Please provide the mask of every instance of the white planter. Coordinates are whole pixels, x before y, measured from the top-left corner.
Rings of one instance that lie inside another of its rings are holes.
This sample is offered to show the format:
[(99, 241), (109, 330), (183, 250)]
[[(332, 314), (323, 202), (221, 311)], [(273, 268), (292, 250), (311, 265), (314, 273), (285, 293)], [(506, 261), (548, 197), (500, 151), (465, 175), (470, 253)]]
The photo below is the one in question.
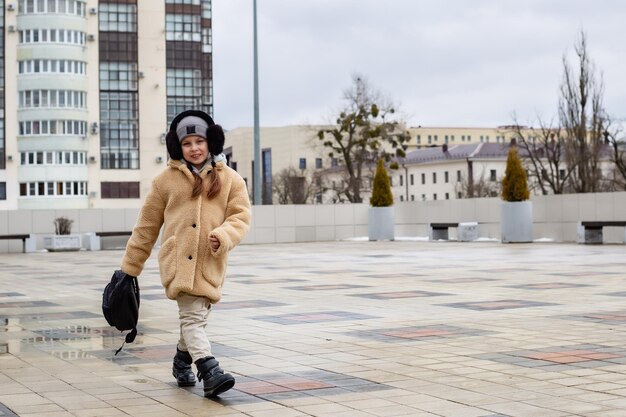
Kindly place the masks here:
[(501, 204), (501, 243), (521, 243), (533, 241), (533, 226), (532, 201), (514, 202), (507, 202), (503, 201)]
[(58, 235), (44, 236), (43, 240), (44, 248), (51, 252), (58, 251), (77, 251), (81, 249), (81, 239), (80, 235)]
[(394, 220), (394, 209), (391, 205), (390, 207), (369, 207), (368, 228), (369, 241), (380, 240), (394, 240), (394, 229), (395, 225)]

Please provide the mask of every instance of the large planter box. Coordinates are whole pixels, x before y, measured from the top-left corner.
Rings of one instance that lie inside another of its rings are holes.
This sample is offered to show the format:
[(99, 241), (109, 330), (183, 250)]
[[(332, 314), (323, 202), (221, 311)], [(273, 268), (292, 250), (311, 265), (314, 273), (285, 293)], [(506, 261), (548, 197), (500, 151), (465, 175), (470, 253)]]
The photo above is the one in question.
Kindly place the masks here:
[(501, 243), (524, 243), (533, 241), (533, 226), (532, 201), (512, 202), (503, 202), (501, 204)]
[(74, 235), (58, 235), (44, 236), (43, 240), (44, 248), (51, 252), (60, 251), (77, 251), (81, 249), (81, 235)]
[(395, 240), (394, 229), (395, 225), (394, 220), (394, 207), (369, 207), (368, 224), (368, 233), (370, 241), (379, 240)]

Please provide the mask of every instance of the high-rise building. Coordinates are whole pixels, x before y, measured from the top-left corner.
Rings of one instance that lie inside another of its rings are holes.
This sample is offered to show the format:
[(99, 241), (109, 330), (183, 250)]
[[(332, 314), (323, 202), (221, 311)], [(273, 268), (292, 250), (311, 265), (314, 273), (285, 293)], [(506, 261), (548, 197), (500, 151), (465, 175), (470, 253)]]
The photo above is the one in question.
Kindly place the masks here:
[(181, 110), (194, 108), (213, 114), (211, 0), (0, 0), (0, 160), (0, 209), (41, 208), (77, 208), (138, 207), (149, 189), (152, 178), (163, 169), (167, 156), (164, 137), (170, 121)]

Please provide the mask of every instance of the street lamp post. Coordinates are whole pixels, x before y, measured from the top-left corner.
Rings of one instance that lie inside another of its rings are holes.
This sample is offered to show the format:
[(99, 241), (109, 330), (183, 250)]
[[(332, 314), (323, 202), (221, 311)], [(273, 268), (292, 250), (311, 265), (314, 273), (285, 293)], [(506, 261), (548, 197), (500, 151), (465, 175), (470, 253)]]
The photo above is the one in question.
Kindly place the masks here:
[(261, 162), (260, 139), (259, 116), (259, 103), (258, 80), (258, 57), (257, 34), (257, 13), (256, 0), (253, 0), (253, 53), (254, 57), (253, 61), (254, 81), (254, 161), (253, 184), (254, 191), (253, 202), (256, 206), (262, 204), (261, 183)]

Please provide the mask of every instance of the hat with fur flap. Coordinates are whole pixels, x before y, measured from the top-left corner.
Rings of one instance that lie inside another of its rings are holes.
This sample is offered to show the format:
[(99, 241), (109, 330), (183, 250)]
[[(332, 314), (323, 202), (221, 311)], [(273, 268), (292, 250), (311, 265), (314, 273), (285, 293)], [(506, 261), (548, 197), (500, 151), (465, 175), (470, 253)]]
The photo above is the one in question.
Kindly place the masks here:
[(225, 139), (224, 133), (222, 127), (216, 124), (208, 114), (199, 110), (186, 110), (177, 115), (172, 121), (166, 137), (166, 144), (168, 153), (171, 159), (179, 160), (183, 158), (182, 148), (180, 142), (187, 136), (194, 134), (206, 139), (210, 154), (214, 156), (221, 154), (223, 150)]

